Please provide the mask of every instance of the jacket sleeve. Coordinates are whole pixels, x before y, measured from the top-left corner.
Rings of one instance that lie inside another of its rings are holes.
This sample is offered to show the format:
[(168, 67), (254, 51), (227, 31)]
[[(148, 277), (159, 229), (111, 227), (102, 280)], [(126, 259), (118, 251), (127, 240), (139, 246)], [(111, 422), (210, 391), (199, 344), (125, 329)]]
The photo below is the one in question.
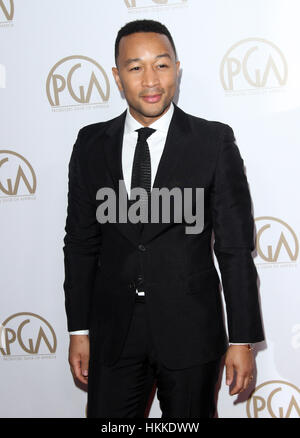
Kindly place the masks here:
[(257, 271), (251, 253), (254, 249), (254, 222), (251, 211), (251, 200), (246, 176), (243, 167), (243, 161), (235, 141), (233, 130), (228, 125), (224, 125), (219, 138), (219, 149), (213, 184), (211, 201), (213, 226), (215, 240), (214, 249), (218, 262), (221, 275), (226, 308), (229, 342), (234, 343), (253, 343), (263, 341), (264, 337), (260, 312), (257, 282)]
[(81, 132), (80, 130), (72, 152), (69, 164), (68, 183), (68, 202), (63, 251), (64, 251), (65, 281), (64, 279), (65, 305), (68, 331), (85, 330), (89, 329), (89, 315), (91, 298), (99, 257), (101, 242), (100, 224), (96, 221), (96, 197), (94, 200), (89, 192), (84, 175), (85, 168), (84, 143), (81, 144)]

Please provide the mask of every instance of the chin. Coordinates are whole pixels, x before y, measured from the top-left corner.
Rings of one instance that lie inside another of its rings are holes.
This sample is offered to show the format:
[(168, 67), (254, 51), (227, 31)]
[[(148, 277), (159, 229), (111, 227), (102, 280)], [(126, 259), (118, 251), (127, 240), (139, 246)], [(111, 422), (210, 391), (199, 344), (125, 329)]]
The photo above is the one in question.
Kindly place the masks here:
[(153, 104), (152, 107), (149, 105), (151, 107), (141, 108), (141, 111), (144, 117), (157, 117), (161, 115), (165, 110), (168, 105), (161, 105), (161, 103), (159, 107), (155, 107)]

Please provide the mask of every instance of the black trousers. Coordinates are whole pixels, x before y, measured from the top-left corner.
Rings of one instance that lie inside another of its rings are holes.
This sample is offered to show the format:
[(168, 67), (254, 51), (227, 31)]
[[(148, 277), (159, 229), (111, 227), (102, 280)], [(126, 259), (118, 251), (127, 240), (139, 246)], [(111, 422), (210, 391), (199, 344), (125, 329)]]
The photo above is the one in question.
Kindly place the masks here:
[(150, 396), (155, 383), (157, 388), (157, 396), (162, 414), (162, 418), (213, 418), (215, 411), (215, 388), (220, 370), (221, 358), (214, 361), (184, 369), (176, 370), (167, 369), (161, 362), (156, 352), (151, 335), (144, 301), (144, 297), (137, 296), (134, 313), (122, 354), (117, 363), (112, 366), (107, 366), (90, 361), (90, 365), (88, 381), (88, 399), (87, 418), (144, 418)]

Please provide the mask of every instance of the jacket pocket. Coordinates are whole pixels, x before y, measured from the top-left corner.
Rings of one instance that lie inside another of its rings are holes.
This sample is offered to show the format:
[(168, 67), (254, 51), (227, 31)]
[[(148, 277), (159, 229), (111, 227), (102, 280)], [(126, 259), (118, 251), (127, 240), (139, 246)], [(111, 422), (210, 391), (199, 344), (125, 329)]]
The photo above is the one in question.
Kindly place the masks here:
[(220, 280), (217, 272), (214, 266), (212, 268), (192, 274), (187, 278), (187, 283), (186, 294), (199, 294), (207, 290), (217, 290)]

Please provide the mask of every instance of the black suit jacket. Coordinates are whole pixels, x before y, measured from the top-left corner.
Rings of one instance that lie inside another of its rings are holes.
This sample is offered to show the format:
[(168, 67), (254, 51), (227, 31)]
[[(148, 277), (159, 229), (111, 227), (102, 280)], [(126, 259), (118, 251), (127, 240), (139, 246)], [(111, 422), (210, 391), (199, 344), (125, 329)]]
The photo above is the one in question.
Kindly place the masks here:
[(189, 115), (175, 105), (174, 112), (153, 186), (158, 188), (189, 187), (204, 188), (204, 228), (200, 234), (185, 234), (186, 222), (178, 223), (171, 219), (170, 223), (146, 223), (141, 234), (134, 223), (98, 223), (95, 211), (102, 201), (96, 199), (97, 190), (102, 187), (112, 187), (118, 195), (118, 182), (123, 179), (121, 160), (122, 142), (126, 112), (111, 120), (87, 126), (80, 130), (70, 159), (68, 205), (64, 244), (65, 264), (65, 303), (69, 331), (89, 329), (90, 341), (90, 360), (112, 365), (119, 357), (126, 338), (134, 306), (137, 275), (142, 272), (143, 287), (146, 294), (146, 305), (153, 338), (160, 358), (169, 369), (180, 369), (213, 360), (224, 353), (228, 345), (219, 286), (220, 280), (213, 261), (212, 244), (212, 230), (215, 238), (213, 247), (219, 264), (225, 298), (229, 338), (230, 342), (258, 342), (264, 339), (258, 299), (257, 273), (251, 254), (254, 247), (254, 228), (249, 191), (242, 160), (231, 128), (226, 124), (210, 121)]

